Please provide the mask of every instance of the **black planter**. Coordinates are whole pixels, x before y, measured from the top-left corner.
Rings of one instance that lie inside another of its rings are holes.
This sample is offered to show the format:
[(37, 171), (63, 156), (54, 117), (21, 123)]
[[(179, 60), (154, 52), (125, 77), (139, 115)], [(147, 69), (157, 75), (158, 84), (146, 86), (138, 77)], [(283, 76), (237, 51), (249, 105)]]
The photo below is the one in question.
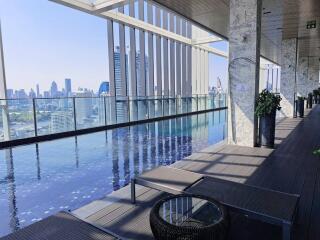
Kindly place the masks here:
[(309, 94), (308, 97), (307, 102), (307, 106), (308, 108), (312, 108), (313, 102), (313, 98), (312, 94)]
[(301, 118), (305, 117), (304, 116), (304, 99), (298, 99), (297, 102), (297, 108), (298, 116)]
[(275, 133), (275, 124), (276, 112), (274, 111), (273, 113), (260, 117), (259, 128), (259, 135), (260, 145), (261, 147), (272, 148), (274, 147)]

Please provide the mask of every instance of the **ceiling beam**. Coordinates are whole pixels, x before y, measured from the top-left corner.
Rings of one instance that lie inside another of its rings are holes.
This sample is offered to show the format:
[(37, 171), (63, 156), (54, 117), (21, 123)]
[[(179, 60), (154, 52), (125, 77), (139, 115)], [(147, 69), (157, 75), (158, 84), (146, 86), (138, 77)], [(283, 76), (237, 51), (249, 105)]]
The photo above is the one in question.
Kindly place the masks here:
[(198, 46), (193, 46), (192, 39), (188, 38), (172, 32), (143, 21), (118, 12), (110, 11), (98, 13), (90, 3), (85, 3), (79, 0), (48, 0), (50, 1), (58, 3), (78, 10), (83, 11), (96, 16), (107, 19), (112, 20), (125, 25), (148, 32), (162, 36), (166, 38), (192, 46), (209, 52), (228, 59), (228, 53), (222, 51), (212, 47), (206, 46), (196, 45)]
[[(188, 38), (172, 32), (164, 29), (134, 18), (118, 12), (105, 12), (100, 15), (104, 17), (126, 25), (134, 28), (153, 33), (172, 40), (192, 46), (192, 39)], [(228, 58), (228, 53), (222, 51), (212, 47), (206, 46), (196, 45), (198, 46), (193, 46), (195, 47), (209, 52), (225, 58)]]
[(210, 36), (201, 38), (193, 39), (192, 40), (192, 45), (197, 45), (206, 44), (219, 41), (222, 41), (223, 39), (219, 37), (215, 36)]
[(113, 9), (123, 6), (133, 0), (97, 0), (93, 5), (94, 12), (99, 14), (100, 13), (101, 13), (112, 10)]
[(93, 9), (93, 5), (86, 1), (86, 2), (79, 0), (49, 0), (49, 1), (57, 3), (68, 7), (82, 11), (87, 13), (92, 14)]

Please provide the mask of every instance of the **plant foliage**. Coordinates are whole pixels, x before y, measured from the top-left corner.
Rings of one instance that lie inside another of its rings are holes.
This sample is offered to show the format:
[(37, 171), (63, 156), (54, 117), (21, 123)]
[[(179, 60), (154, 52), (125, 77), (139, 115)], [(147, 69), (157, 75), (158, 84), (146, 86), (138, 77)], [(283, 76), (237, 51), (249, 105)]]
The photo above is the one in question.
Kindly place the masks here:
[(316, 149), (318, 150), (314, 150), (313, 153), (314, 155), (319, 156), (320, 156), (320, 149)]
[(275, 111), (281, 109), (280, 103), (282, 99), (281, 98), (280, 96), (275, 94), (271, 92), (266, 89), (264, 89), (259, 95), (256, 102), (256, 107), (255, 114), (259, 117), (261, 117), (270, 114)]

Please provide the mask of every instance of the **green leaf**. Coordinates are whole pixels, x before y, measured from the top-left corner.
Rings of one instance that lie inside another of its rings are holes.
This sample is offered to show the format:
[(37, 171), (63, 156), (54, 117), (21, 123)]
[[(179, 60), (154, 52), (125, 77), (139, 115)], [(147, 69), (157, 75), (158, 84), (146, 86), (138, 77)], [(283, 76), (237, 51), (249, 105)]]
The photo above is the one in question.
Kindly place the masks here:
[(268, 91), (267, 89), (264, 89), (259, 95), (256, 101), (256, 107), (255, 114), (259, 117), (264, 116), (270, 114), (275, 111), (281, 109), (280, 103), (282, 99), (281, 98), (280, 96)]

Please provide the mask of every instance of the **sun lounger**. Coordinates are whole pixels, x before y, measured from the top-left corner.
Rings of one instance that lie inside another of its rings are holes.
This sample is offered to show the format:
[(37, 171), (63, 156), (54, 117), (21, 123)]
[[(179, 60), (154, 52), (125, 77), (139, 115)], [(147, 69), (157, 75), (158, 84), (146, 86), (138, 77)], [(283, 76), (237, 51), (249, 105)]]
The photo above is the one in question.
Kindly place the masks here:
[(188, 193), (205, 195), (216, 199), (229, 208), (229, 210), (243, 214), (251, 218), (272, 224), (281, 226), (283, 231), (283, 239), (287, 240), (291, 239), (291, 231), (295, 216), (297, 212), (298, 203), (300, 196), (271, 190), (234, 182), (211, 177), (200, 174), (171, 167), (159, 167), (144, 173), (132, 180), (131, 185), (131, 200), (135, 204), (135, 184), (137, 184), (173, 194)]

